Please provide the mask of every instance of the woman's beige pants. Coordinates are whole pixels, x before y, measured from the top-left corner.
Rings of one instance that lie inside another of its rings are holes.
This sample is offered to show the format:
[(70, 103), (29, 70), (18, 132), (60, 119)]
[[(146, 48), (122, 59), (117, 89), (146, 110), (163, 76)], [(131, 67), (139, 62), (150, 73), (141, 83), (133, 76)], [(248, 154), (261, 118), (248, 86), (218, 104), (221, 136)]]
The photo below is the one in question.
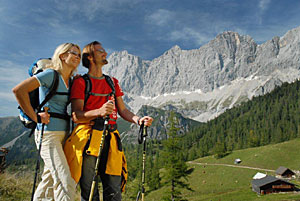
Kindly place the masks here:
[[(42, 142), (41, 151), (41, 157), (44, 162), (44, 170), (42, 176), (42, 180), (39, 184), (35, 192), (34, 197), (34, 201), (54, 201), (74, 201), (76, 184), (74, 180), (71, 176), (70, 171), (63, 149), (63, 145), (66, 135), (66, 131), (44, 131)], [(40, 132), (36, 131), (35, 134), (35, 140), (37, 148), (39, 147), (40, 136)]]

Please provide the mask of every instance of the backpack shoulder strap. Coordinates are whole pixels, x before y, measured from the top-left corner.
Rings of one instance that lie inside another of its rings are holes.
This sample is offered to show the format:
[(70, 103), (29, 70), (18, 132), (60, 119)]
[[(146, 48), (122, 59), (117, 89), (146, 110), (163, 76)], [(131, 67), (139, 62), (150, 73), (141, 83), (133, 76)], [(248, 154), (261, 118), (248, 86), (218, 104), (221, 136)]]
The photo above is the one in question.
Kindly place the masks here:
[[(90, 95), (91, 95), (92, 85), (91, 79), (89, 78), (88, 74), (85, 74), (81, 77), (84, 79), (85, 83), (85, 96), (84, 103), (85, 105), (87, 101)], [(109, 85), (112, 90), (111, 94), (109, 95), (111, 96), (115, 96), (115, 90), (114, 83), (111, 77), (107, 75), (103, 74), (105, 78), (106, 81)]]
[(115, 96), (115, 88), (114, 83), (111, 77), (107, 75), (103, 74), (106, 80), (106, 81), (109, 85), (112, 90), (112, 91), (111, 95)]
[(84, 105), (85, 105), (90, 95), (90, 94), (92, 87), (92, 83), (88, 75), (89, 74), (85, 74), (81, 77), (84, 79), (85, 83), (85, 92)]
[(49, 93), (48, 93), (43, 101), (37, 108), (37, 112), (40, 112), (42, 108), (55, 94), (57, 90), (59, 82), (59, 76), (57, 71), (55, 70), (53, 70), (54, 74), (53, 81), (49, 89)]

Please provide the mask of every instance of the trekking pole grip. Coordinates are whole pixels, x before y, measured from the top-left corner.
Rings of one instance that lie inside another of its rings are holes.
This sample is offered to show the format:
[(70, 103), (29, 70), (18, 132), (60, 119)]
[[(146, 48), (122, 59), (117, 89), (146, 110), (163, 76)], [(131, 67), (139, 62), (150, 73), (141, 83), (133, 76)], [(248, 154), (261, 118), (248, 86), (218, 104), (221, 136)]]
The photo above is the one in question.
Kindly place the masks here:
[(143, 137), (147, 137), (147, 130), (148, 126), (144, 126), (143, 131)]
[(143, 138), (144, 140), (143, 134), (144, 136), (143, 132), (144, 134), (144, 122), (142, 122), (142, 124), (140, 126), (138, 137), (138, 143), (141, 144), (143, 143)]

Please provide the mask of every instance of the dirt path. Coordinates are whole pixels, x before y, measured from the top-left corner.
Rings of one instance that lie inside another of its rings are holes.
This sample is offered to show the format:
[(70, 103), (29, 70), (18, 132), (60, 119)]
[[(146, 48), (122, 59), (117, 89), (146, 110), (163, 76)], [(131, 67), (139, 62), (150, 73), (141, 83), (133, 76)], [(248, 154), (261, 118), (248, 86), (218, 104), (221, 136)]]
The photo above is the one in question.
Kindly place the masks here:
[(225, 166), (230, 167), (241, 168), (250, 169), (264, 171), (271, 172), (275, 172), (275, 170), (265, 169), (252, 167), (246, 166), (235, 165), (225, 164), (216, 164), (204, 163), (200, 163), (191, 161), (187, 162), (191, 164), (201, 165), (205, 165), (220, 166)]

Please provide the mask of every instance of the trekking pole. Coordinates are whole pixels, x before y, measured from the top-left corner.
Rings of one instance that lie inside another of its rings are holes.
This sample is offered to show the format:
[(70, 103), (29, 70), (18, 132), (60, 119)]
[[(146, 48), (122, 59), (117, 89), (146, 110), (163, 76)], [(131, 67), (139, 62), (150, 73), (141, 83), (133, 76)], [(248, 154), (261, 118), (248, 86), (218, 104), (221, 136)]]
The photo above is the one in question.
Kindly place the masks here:
[(98, 156), (96, 162), (95, 168), (95, 172), (93, 178), (93, 180), (90, 193), (89, 197), (89, 201), (92, 201), (95, 188), (97, 176), (98, 175), (98, 171), (101, 157), (101, 155), (103, 148), (105, 137), (108, 130), (108, 126), (109, 116), (110, 115), (106, 116), (104, 123), (103, 133), (102, 134), (100, 144)]
[[(38, 172), (40, 168), (40, 157), (42, 142), (44, 131), (45, 122), (44, 124), (43, 122), (42, 127), (42, 128), (40, 136), (39, 144), (38, 153), (36, 166), (35, 173), (34, 181), (32, 191), (31, 201), (33, 201), (34, 198), (35, 188), (37, 177)], [(44, 107), (44, 111), (47, 112), (49, 108), (48, 107)]]
[(140, 197), (141, 194), (142, 196), (142, 201), (144, 201), (145, 191), (145, 172), (146, 156), (146, 144), (147, 130), (147, 126), (144, 126), (144, 122), (143, 122), (140, 128), (140, 132), (139, 140), (139, 144), (143, 143), (143, 151), (142, 168), (142, 180), (141, 193), (139, 190), (136, 201), (138, 201)]

